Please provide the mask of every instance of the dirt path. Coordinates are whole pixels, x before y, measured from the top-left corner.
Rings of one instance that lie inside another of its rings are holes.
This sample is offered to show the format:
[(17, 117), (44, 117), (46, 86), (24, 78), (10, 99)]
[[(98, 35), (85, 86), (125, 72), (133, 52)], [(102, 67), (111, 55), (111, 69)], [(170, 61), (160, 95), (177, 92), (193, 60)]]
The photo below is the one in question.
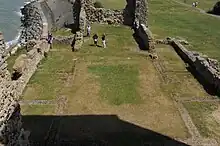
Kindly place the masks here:
[(199, 97), (191, 97), (193, 98), (188, 97), (188, 98), (185, 97), (181, 98), (182, 97), (174, 99), (177, 101), (184, 102), (220, 102), (220, 99), (216, 98), (215, 100), (214, 98), (212, 99), (204, 97), (205, 98)]
[(23, 101), (19, 101), (20, 105), (52, 105), (56, 104), (56, 100), (21, 100)]
[(212, 16), (210, 17), (220, 18), (220, 16), (207, 13), (206, 11), (200, 8), (198, 8), (192, 7), (192, 5), (187, 4), (179, 1), (177, 0), (171, 0), (179, 4), (183, 5), (187, 7), (191, 7), (193, 9), (195, 9), (199, 11), (201, 13), (205, 15)]

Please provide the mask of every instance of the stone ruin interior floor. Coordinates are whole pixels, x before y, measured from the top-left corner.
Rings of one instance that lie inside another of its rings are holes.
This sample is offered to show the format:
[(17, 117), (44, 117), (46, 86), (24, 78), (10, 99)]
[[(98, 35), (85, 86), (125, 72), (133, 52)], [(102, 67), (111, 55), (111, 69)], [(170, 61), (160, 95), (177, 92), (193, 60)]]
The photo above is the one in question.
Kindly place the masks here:
[[(202, 136), (207, 137), (215, 138), (219, 141), (220, 131), (219, 124), (212, 115), (212, 111), (217, 110), (218, 105), (214, 98), (207, 94), (200, 84), (196, 80), (187, 70), (184, 64), (171, 47), (163, 45), (157, 45), (157, 51), (159, 56), (159, 60), (153, 61), (144, 54), (138, 53), (137, 46), (132, 37), (132, 31), (125, 27), (119, 27), (100, 25), (94, 24), (92, 28), (100, 36), (105, 32), (107, 37), (107, 49), (92, 46), (92, 39), (86, 38), (82, 49), (77, 52), (71, 52), (70, 46), (58, 45), (54, 45), (47, 58), (43, 60), (34, 76), (32, 77), (23, 94), (22, 101), (22, 109), (24, 128), (31, 131), (30, 140), (32, 141), (39, 142), (43, 140), (48, 143), (58, 140), (78, 140), (77, 142), (88, 140), (104, 140), (98, 142), (103, 143), (108, 142), (113, 145), (138, 145), (146, 141), (146, 135), (149, 141), (154, 142), (163, 142), (168, 139), (164, 135), (181, 140), (186, 140), (191, 138), (193, 133), (187, 128), (186, 123), (178, 109), (177, 103), (182, 103), (187, 110), (197, 128)], [(211, 104), (213, 108), (208, 108), (205, 104)], [(217, 129), (214, 134), (213, 128)], [(202, 120), (208, 117), (208, 120)]]

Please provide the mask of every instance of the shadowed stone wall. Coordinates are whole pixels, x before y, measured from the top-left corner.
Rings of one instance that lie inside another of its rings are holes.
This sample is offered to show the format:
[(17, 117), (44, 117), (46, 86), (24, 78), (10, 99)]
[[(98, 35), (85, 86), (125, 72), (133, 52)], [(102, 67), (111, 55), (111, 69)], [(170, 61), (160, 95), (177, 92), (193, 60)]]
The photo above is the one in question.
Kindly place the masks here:
[(203, 80), (205, 80), (208, 85), (213, 89), (214, 89), (215, 94), (219, 94), (220, 92), (220, 65), (218, 61), (214, 59), (208, 58), (207, 56), (199, 54), (198, 52), (190, 51), (187, 50), (181, 43), (174, 39), (175, 40), (170, 41), (171, 44), (182, 59), (190, 65)]

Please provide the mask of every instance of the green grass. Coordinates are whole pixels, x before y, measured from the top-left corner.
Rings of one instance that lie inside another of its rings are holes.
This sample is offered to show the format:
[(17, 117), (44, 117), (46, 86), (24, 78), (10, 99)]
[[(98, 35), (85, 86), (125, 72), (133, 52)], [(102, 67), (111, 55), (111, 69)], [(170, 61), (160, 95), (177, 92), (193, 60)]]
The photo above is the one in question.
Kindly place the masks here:
[(68, 46), (56, 45), (52, 48), (60, 50), (65, 50), (66, 48), (66, 51), (54, 52), (50, 52), (47, 58), (43, 60), (39, 66), (37, 71), (36, 72), (32, 77), (29, 82), (25, 90), (23, 97), (25, 99), (52, 99), (57, 98), (57, 95), (62, 88), (62, 86), (66, 81), (67, 77), (67, 73), (70, 73), (72, 68), (73, 58), (72, 54), (68, 52)]
[(180, 36), (188, 40), (192, 46), (191, 49), (204, 53), (209, 56), (220, 60), (220, 31), (218, 31), (220, 28), (220, 20), (217, 18), (205, 15), (190, 7), (184, 6), (175, 2), (168, 0), (149, 0), (149, 12), (150, 10), (149, 20), (150, 28), (153, 33), (157, 35), (157, 38), (163, 38), (169, 36), (173, 37)]
[(102, 4), (105, 8), (114, 9), (121, 9), (125, 8), (126, 2), (126, 0), (96, 0), (98, 1), (102, 3)]
[[(217, 104), (211, 103), (192, 102), (190, 103), (184, 103), (184, 105), (189, 112), (190, 115), (194, 123), (198, 129), (201, 135), (202, 135), (206, 137), (210, 136), (214, 133), (212, 133), (207, 126), (208, 122), (207, 124), (208, 115), (210, 115), (213, 111), (217, 109)], [(217, 125), (214, 130), (219, 130), (219, 125)]]
[(106, 47), (106, 49), (94, 47), (89, 45), (93, 44), (93, 41), (90, 37), (90, 40), (86, 41), (83, 46), (84, 49), (78, 50), (80, 51), (80, 55), (84, 55), (88, 56), (88, 54), (92, 55), (101, 56), (120, 56), (120, 57), (124, 56), (128, 56), (128, 54), (131, 54), (131, 49), (136, 49), (137, 46), (135, 41), (134, 41), (132, 36), (132, 32), (128, 27), (120, 26), (113, 26), (107, 25), (93, 24), (92, 27), (92, 34), (93, 36), (96, 32), (99, 37), (99, 41), (98, 44), (101, 45), (101, 37), (104, 32), (106, 36), (107, 49)]
[[(203, 10), (207, 11), (213, 8), (216, 3), (217, 2), (220, 0), (199, 0), (198, 3), (199, 1), (198, 8), (205, 9)], [(196, 1), (193, 0), (179, 0), (177, 1), (184, 2), (184, 1), (187, 3), (185, 4), (193, 5), (191, 4)]]
[(13, 64), (14, 66), (15, 61), (19, 55), (24, 54), (26, 52), (25, 48), (18, 48), (18, 49), (15, 54), (11, 55), (13, 56), (8, 57), (8, 59), (6, 60), (8, 64), (8, 68), (9, 72), (12, 72)]
[(68, 36), (73, 35), (73, 34), (70, 29), (62, 28), (57, 30), (56, 30), (51, 33), (55, 36)]
[(101, 87), (101, 89), (100, 93), (103, 98), (109, 100), (110, 103), (118, 105), (125, 103), (135, 103), (140, 100), (140, 97), (136, 89), (138, 85), (138, 72), (137, 67), (128, 65), (124, 65), (108, 66), (101, 65), (99, 66), (93, 66), (89, 67), (89, 71), (93, 73), (94, 73), (100, 77)]

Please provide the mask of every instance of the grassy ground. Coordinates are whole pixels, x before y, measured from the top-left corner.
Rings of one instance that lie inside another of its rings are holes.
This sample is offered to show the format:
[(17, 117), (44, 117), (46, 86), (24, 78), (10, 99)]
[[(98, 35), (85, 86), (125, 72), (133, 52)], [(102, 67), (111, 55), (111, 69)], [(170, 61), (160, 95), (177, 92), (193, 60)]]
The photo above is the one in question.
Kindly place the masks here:
[[(43, 61), (38, 70), (29, 83), (23, 97), (25, 99), (55, 99), (59, 96), (63, 96), (67, 98), (67, 105), (63, 112), (70, 115), (107, 115), (105, 114), (117, 115), (120, 119), (160, 133), (169, 136), (185, 139), (189, 137), (188, 132), (176, 108), (173, 103), (174, 98), (184, 98), (197, 97), (197, 99), (210, 97), (193, 77), (186, 70), (185, 65), (173, 50), (169, 47), (162, 45), (157, 45), (157, 50), (159, 54), (159, 68), (162, 67), (162, 72), (159, 72), (150, 59), (143, 55), (137, 54), (137, 47), (132, 37), (130, 29), (123, 27), (118, 27), (94, 24), (92, 27), (92, 32), (96, 32), (100, 36), (105, 32), (107, 39), (107, 49), (92, 46), (92, 39), (87, 39), (79, 52), (71, 52), (70, 46), (54, 46), (47, 59)], [(220, 59), (219, 43), (220, 35), (219, 31), (218, 19), (213, 17), (207, 16), (190, 7), (183, 6), (173, 1), (167, 0), (150, 0), (150, 19), (150, 27), (157, 39), (169, 36), (175, 37), (179, 36), (188, 40), (192, 45), (190, 49), (199, 51), (215, 58)], [(188, 103), (184, 105), (188, 110), (200, 132), (205, 136), (218, 137), (219, 132), (218, 125), (210, 114), (218, 106), (204, 103)], [(44, 110), (44, 106), (34, 106), (24, 108), (24, 114), (57, 114), (54, 107)], [(109, 1), (103, 1), (103, 5), (108, 8), (124, 8), (124, 1)], [(115, 123), (107, 127), (110, 129), (119, 129), (119, 124)], [(78, 60), (74, 63), (73, 58)], [(62, 122), (61, 125), (66, 125)]]
[(73, 35), (73, 34), (70, 29), (66, 29), (62, 28), (62, 29), (55, 30), (51, 33), (55, 36), (68, 36)]
[[(219, 1), (217, 0), (200, 0), (198, 1), (199, 3), (198, 8), (204, 9), (206, 11), (211, 10), (214, 6), (216, 3), (217, 2)], [(193, 5), (191, 4), (196, 1), (193, 0), (180, 0), (178, 1), (191, 5)]]
[(53, 115), (54, 113), (54, 105), (32, 105), (26, 106), (28, 105), (23, 105), (21, 109), (21, 112), (25, 115)]
[[(131, 30), (125, 27), (118, 27), (94, 24), (92, 27), (92, 32), (98, 32), (99, 37), (102, 33), (106, 33), (107, 41), (107, 49), (92, 46), (93, 41), (91, 39), (86, 40), (81, 50), (72, 53), (70, 46), (54, 46), (47, 59), (43, 61), (35, 75), (32, 78), (27, 87), (23, 97), (25, 99), (55, 99), (59, 96), (65, 96), (68, 100), (64, 113), (70, 115), (84, 115), (97, 114), (101, 115), (110, 114), (119, 116), (122, 120), (130, 122), (148, 129), (162, 133), (162, 134), (185, 139), (185, 138), (189, 137), (187, 130), (177, 110), (173, 104), (172, 98), (170, 98), (162, 86), (163, 82), (160, 78), (160, 76), (148, 57), (137, 53), (137, 46), (132, 37)], [(30, 109), (30, 113), (25, 109), (25, 114), (30, 114), (34, 111)], [(74, 69), (71, 67), (74, 66), (73, 59), (77, 59)], [(115, 122), (111, 127), (113, 128), (118, 126)]]
[[(218, 104), (214, 103), (206, 103), (192, 102), (190, 103), (184, 103), (184, 105), (187, 109), (189, 111), (191, 118), (192, 116), (193, 121), (197, 127), (201, 134), (202, 135), (206, 137), (212, 137), (216, 138), (220, 143), (220, 127), (219, 129), (220, 124), (215, 120), (213, 116), (213, 112), (218, 109)], [(216, 113), (219, 114), (219, 113), (220, 112)]]
[(101, 87), (101, 96), (108, 100), (112, 103), (118, 105), (125, 103), (130, 103), (137, 102), (140, 98), (136, 90), (136, 88), (138, 84), (138, 72), (137, 68), (133, 65), (122, 65), (118, 64), (120, 65), (111, 65), (113, 66), (107, 65), (109, 66), (98, 65), (89, 67), (90, 72), (92, 72), (96, 74), (100, 77)]
[(150, 28), (157, 38), (163, 38), (169, 36), (175, 37), (178, 36), (185, 38), (192, 45), (191, 49), (204, 53), (207, 55), (220, 60), (220, 50), (219, 52), (220, 44), (219, 40), (220, 38), (220, 32), (215, 30), (219, 30), (220, 28), (219, 24), (220, 20), (217, 18), (205, 15), (192, 8), (181, 5), (173, 1), (167, 0), (162, 1), (158, 0), (149, 0), (149, 8), (150, 14), (149, 19), (150, 23)]

